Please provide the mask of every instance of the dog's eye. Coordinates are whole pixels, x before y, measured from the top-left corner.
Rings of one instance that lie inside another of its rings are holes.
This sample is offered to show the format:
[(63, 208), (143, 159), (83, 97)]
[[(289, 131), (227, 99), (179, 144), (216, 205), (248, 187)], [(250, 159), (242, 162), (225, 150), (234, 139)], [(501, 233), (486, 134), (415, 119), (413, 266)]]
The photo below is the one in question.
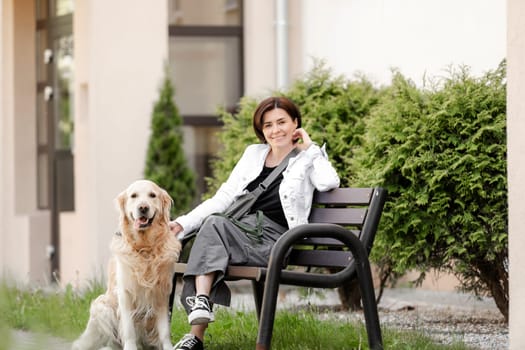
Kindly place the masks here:
[(129, 196), (132, 198), (136, 198), (137, 196), (137, 194), (135, 193), (133, 193)]
[(156, 193), (152, 192), (151, 191), (149, 195), (150, 197), (151, 198), (156, 198)]

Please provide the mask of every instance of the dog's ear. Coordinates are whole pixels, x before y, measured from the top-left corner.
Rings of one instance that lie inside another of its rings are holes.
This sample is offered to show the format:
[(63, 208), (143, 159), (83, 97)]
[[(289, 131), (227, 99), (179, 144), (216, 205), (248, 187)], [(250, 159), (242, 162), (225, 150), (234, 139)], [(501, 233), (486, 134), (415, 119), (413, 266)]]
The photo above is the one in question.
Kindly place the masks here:
[(171, 208), (173, 204), (173, 200), (166, 190), (162, 189), (161, 190), (161, 195), (162, 209), (162, 213), (166, 222), (170, 220), (170, 216)]
[(127, 219), (125, 205), (126, 207), (127, 192), (123, 190), (115, 199), (115, 205), (117, 210), (119, 211), (120, 215), (119, 219), (122, 224)]

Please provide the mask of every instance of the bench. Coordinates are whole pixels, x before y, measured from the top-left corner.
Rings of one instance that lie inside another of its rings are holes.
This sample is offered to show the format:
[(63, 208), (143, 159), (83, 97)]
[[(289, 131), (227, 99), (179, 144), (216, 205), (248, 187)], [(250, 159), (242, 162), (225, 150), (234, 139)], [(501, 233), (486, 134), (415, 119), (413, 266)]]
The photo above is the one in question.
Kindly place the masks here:
[[(357, 276), (362, 302), (368, 338), (369, 348), (374, 350), (383, 349), (381, 333), (370, 267), (368, 258), (380, 219), (387, 191), (381, 188), (340, 188), (327, 192), (316, 192), (308, 224), (299, 226), (289, 230), (278, 239), (273, 248), (267, 267), (239, 266), (228, 266), (226, 280), (251, 280), (259, 325), (256, 350), (270, 350), (279, 285), (283, 284), (319, 288), (335, 288), (347, 283)], [(177, 262), (173, 291), (178, 277), (185, 272), (186, 264)], [(170, 311), (173, 306), (174, 291), (170, 298)]]

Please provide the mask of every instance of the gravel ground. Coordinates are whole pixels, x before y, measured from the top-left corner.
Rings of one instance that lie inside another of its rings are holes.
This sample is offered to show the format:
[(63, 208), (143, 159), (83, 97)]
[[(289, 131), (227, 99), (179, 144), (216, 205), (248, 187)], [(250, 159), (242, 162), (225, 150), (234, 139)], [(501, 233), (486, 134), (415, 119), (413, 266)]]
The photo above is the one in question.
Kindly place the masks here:
[(441, 343), (448, 344), (459, 339), (473, 349), (486, 350), (493, 350), (508, 349), (509, 344), (508, 333), (508, 326), (492, 299), (488, 298), (479, 299), (469, 294), (408, 289), (387, 290), (379, 306), (381, 324), (389, 327), (422, 331)]
[[(428, 291), (417, 289), (400, 289), (386, 289), (378, 308), (381, 327), (408, 330), (415, 330), (426, 334), (435, 339), (437, 343), (449, 344), (455, 341), (461, 341), (474, 350), (497, 350), (508, 349), (509, 344), (508, 335), (508, 326), (491, 298), (479, 299), (471, 295), (453, 292)], [(320, 312), (320, 318), (337, 318), (364, 321), (363, 312), (337, 312), (339, 301), (336, 291), (327, 291), (323, 296), (320, 292), (309, 295), (300, 295), (295, 288), (281, 288), (278, 308), (316, 307)], [(253, 309), (253, 296), (245, 292), (236, 294), (232, 299), (235, 307), (243, 309)]]

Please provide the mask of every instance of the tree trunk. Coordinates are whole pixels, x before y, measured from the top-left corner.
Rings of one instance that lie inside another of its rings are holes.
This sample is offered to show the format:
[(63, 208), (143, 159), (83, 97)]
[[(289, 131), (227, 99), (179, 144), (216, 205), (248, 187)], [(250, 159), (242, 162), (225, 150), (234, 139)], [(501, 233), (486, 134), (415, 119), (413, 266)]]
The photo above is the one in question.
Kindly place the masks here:
[(341, 304), (342, 309), (347, 310), (356, 311), (361, 309), (361, 296), (358, 281), (356, 277), (349, 282), (345, 283), (345, 284), (338, 288), (338, 292)]

